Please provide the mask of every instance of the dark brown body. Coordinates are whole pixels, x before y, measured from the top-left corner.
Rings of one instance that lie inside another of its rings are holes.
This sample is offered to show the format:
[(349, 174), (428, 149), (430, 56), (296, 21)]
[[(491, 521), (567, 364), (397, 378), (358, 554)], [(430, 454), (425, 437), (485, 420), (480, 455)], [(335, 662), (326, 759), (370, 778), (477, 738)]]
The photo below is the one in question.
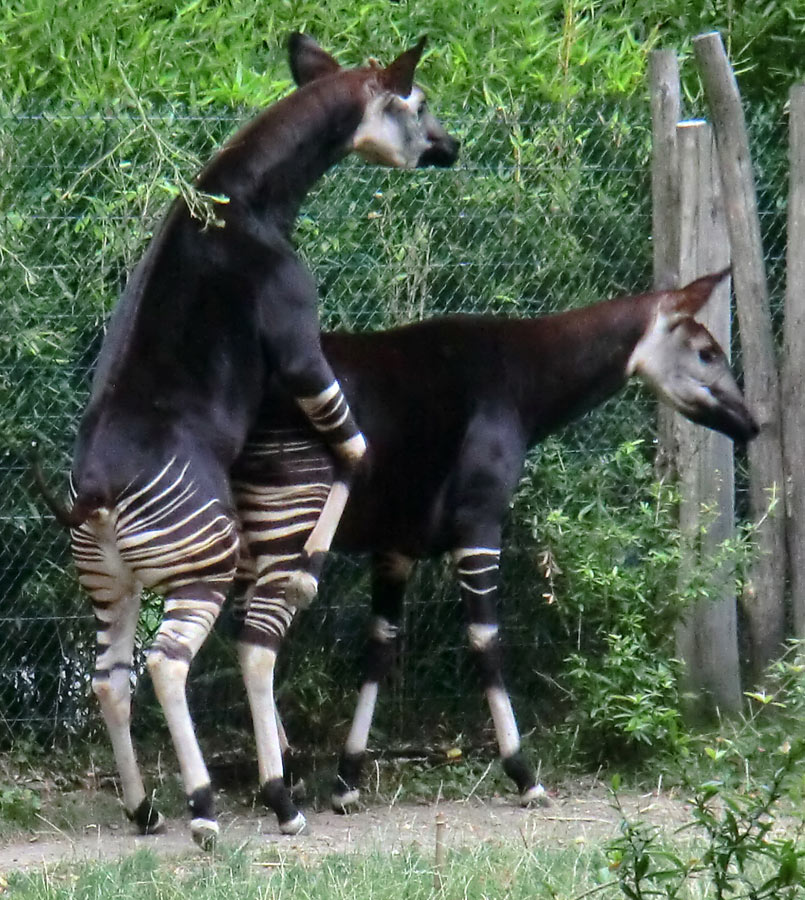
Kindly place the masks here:
[[(368, 464), (359, 472), (333, 546), (342, 551), (396, 551), (414, 558), (450, 551), (475, 532), (498, 527), (520, 475), (526, 450), (554, 430), (604, 400), (624, 385), (626, 361), (651, 312), (649, 304), (638, 314), (639, 299), (615, 300), (594, 314), (588, 309), (532, 320), (467, 315), (432, 320), (372, 334), (329, 333), (321, 336), (324, 350), (367, 437), (370, 449)], [(305, 425), (295, 409), (283, 400), (282, 392), (272, 384), (258, 416), (258, 428)], [(630, 319), (621, 341), (594, 336), (601, 330), (596, 318), (618, 316), (618, 304)], [(601, 366), (586, 367), (587, 357), (601, 358), (605, 354), (609, 373), (601, 376)]]
[[(536, 320), (461, 315), (431, 320), (375, 334), (323, 334), (322, 346), (369, 441), (369, 460), (356, 479), (332, 546), (346, 552), (370, 552), (373, 558), (372, 623), (357, 711), (341, 760), (332, 801), (335, 809), (345, 812), (357, 803), (360, 772), (379, 683), (389, 669), (400, 624), (405, 586), (415, 559), (451, 552), (468, 618), (468, 634), (495, 725), (504, 769), (517, 784), (522, 803), (540, 802), (545, 793), (519, 746), (517, 727), (502, 678), (497, 630), (498, 565), (502, 526), (529, 447), (617, 392), (635, 374), (689, 418), (744, 442), (758, 433), (719, 346), (693, 316), (727, 272), (702, 278), (679, 291), (620, 298)], [(242, 527), (256, 565), (256, 580), (241, 609), (245, 617), (242, 640), (267, 647), (271, 665), (293, 614), (283, 594), (284, 569), (292, 569), (320, 504), (320, 492), (333, 477), (332, 460), (320, 444), (311, 441), (304, 421), (272, 383), (265, 396), (256, 427), (234, 471)], [(281, 818), (296, 811), (287, 794), (274, 806)], [(283, 512), (272, 520), (260, 515), (268, 498)]]

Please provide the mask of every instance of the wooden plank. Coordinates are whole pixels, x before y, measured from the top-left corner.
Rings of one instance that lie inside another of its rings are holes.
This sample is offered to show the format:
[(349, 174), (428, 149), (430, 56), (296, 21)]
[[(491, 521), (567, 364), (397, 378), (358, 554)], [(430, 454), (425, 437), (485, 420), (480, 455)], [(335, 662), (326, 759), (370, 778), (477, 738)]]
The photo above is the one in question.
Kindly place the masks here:
[(752, 662), (755, 679), (760, 677), (765, 666), (780, 652), (785, 633), (785, 590), (786, 556), (780, 396), (755, 189), (746, 127), (737, 84), (717, 31), (694, 38), (694, 53), (702, 79), (716, 139), (733, 264), (733, 278), (742, 349), (746, 400), (762, 431), (748, 447), (751, 514), (756, 527), (755, 542), (757, 551), (743, 599), (749, 623)]
[[(692, 424), (681, 416), (676, 416), (680, 497), (680, 525), (687, 544), (682, 568), (683, 578), (691, 571), (711, 571), (723, 542), (735, 536), (733, 443), (725, 436)], [(708, 598), (697, 602), (677, 630), (677, 651), (687, 664), (682, 693), (694, 699), (686, 705), (689, 714), (711, 717), (715, 712), (734, 715), (740, 711), (742, 702), (737, 630), (737, 606), (734, 585), (734, 571), (729, 562), (720, 562), (711, 573)], [(681, 122), (677, 130), (679, 170), (679, 248), (678, 271), (681, 284), (727, 266), (731, 260), (715, 143), (711, 127), (704, 121)], [(719, 286), (698, 317), (729, 354), (731, 331), (730, 290), (728, 280)]]
[[(653, 50), (649, 57), (649, 79), (652, 122), (652, 152), (651, 163), (652, 209), (653, 283), (655, 291), (676, 287), (678, 283), (678, 196), (676, 127), (681, 115), (681, 99), (678, 61), (675, 51)], [(657, 436), (658, 444), (655, 467), (659, 477), (674, 476), (676, 454), (673, 410), (663, 404), (658, 405)]]
[(789, 138), (789, 185), (787, 251), (787, 273), (784, 330), (784, 353), (782, 371), (782, 410), (786, 480), (787, 533), (794, 629), (796, 638), (805, 638), (805, 84), (797, 84), (790, 90)]

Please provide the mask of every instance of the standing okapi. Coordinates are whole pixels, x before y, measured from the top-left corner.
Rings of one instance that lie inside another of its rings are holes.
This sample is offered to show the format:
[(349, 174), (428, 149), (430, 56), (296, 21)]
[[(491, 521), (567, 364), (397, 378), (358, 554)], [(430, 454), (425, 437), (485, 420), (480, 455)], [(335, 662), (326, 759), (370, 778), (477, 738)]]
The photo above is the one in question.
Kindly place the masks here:
[[(359, 471), (333, 546), (341, 551), (373, 553), (372, 622), (356, 713), (340, 762), (332, 803), (338, 812), (357, 804), (360, 772), (380, 681), (389, 669), (400, 624), (405, 586), (416, 559), (449, 552), (454, 559), (468, 622), (468, 636), (491, 712), (504, 769), (515, 782), (524, 805), (545, 795), (522, 751), (512, 706), (502, 680), (496, 606), (502, 521), (519, 478), (527, 451), (551, 432), (617, 393), (632, 375), (642, 379), (662, 399), (690, 419), (744, 442), (758, 433), (717, 341), (693, 318), (727, 271), (698, 279), (681, 290), (614, 299), (584, 308), (532, 320), (467, 315), (436, 319), (373, 334), (325, 334), (322, 345), (369, 440), (372, 464)], [(281, 826), (301, 819), (283, 785), (282, 750), (273, 694), (273, 662), (295, 611), (283, 598), (283, 587), (319, 514), (334, 474), (331, 460), (292, 405), (284, 401), (278, 388), (268, 389), (257, 425), (234, 471), (233, 482), (250, 561), (244, 560), (241, 576), (254, 578), (242, 603), (241, 655), (257, 738), (258, 761), (265, 800), (276, 810)]]
[(188, 667), (215, 622), (235, 572), (240, 541), (228, 474), (256, 417), (267, 379), (272, 375), (333, 452), (337, 465), (318, 523), (299, 561), (294, 597), (300, 602), (314, 592), (316, 568), (331, 539), (365, 443), (321, 348), (315, 284), (289, 242), (293, 223), (308, 190), (332, 165), (352, 151), (373, 162), (403, 168), (454, 163), (459, 145), (428, 111), (422, 91), (412, 81), (425, 39), (384, 68), (377, 64), (346, 71), (310, 38), (296, 33), (289, 40), (290, 67), (298, 90), (268, 108), (231, 138), (198, 175), (199, 190), (228, 198), (217, 209), (221, 227), (206, 227), (177, 199), (132, 275), (114, 313), (100, 353), (89, 402), (79, 428), (72, 467), (69, 511), (50, 501), (60, 521), (71, 528), (73, 553), (81, 583), (91, 595), (98, 626), (96, 670), (92, 682), (111, 736), (127, 813), (144, 834), (159, 830), (164, 820), (145, 793), (130, 735), (130, 670), (142, 588), (165, 595), (164, 616), (146, 661), (175, 746), (192, 817), (192, 837), (206, 847), (218, 833), (209, 776), (197, 742), (186, 699)]

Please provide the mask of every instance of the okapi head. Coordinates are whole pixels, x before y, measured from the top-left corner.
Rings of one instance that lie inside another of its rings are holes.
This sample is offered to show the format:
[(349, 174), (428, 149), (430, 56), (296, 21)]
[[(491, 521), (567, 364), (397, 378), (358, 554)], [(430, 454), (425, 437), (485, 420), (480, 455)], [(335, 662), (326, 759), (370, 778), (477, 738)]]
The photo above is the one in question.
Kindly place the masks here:
[(758, 435), (759, 427), (746, 407), (740, 390), (730, 370), (724, 351), (706, 328), (693, 318), (710, 297), (714, 289), (729, 273), (729, 268), (718, 273), (700, 278), (679, 290), (647, 295), (654, 299), (654, 312), (647, 329), (634, 348), (627, 366), (627, 374), (639, 376), (657, 395), (690, 420), (723, 433), (737, 441), (746, 442)]
[(431, 165), (449, 167), (456, 161), (460, 145), (428, 110), (424, 92), (412, 80), (426, 41), (425, 36), (414, 46), (404, 52), (388, 66), (382, 67), (374, 60), (368, 66), (350, 70), (344, 69), (310, 37), (297, 32), (291, 35), (288, 43), (291, 70), (294, 80), (299, 87), (325, 80), (348, 80), (352, 91), (359, 94), (363, 101), (363, 116), (351, 137), (349, 148), (370, 162), (397, 168), (411, 168)]

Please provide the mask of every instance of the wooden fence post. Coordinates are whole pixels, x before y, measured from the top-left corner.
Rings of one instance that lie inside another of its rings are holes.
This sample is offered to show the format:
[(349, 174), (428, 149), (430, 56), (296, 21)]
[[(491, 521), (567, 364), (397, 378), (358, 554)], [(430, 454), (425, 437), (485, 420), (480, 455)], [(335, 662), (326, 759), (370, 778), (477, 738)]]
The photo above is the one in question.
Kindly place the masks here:
[(805, 398), (802, 393), (805, 386), (805, 84), (797, 84), (790, 90), (789, 145), (789, 160), (790, 164), (787, 243), (787, 272), (784, 329), (784, 352), (782, 372), (782, 407), (784, 456), (786, 471), (786, 498), (787, 532), (794, 631), (796, 637), (805, 639)]
[[(682, 686), (688, 714), (711, 716), (717, 710), (726, 715), (739, 712), (742, 701), (737, 633), (737, 611), (732, 567), (727, 559), (709, 576), (709, 597), (695, 603), (677, 629), (677, 653), (687, 664)], [(681, 577), (687, 579), (686, 573), (710, 567), (723, 542), (735, 536), (733, 443), (723, 435), (700, 428), (677, 414), (675, 418), (680, 496), (680, 527), (687, 544)], [(679, 251), (678, 270), (680, 283), (685, 284), (699, 276), (724, 268), (731, 260), (716, 151), (711, 127), (704, 121), (680, 122), (677, 131), (679, 171)], [(729, 282), (722, 282), (698, 317), (729, 354), (731, 330), (730, 293)]]
[[(653, 50), (649, 58), (649, 79), (652, 120), (652, 147), (651, 170), (652, 199), (653, 283), (655, 291), (678, 287), (678, 185), (676, 129), (681, 113), (679, 72), (677, 56), (674, 51)], [(674, 475), (676, 454), (673, 411), (664, 404), (658, 404), (658, 445), (655, 468), (659, 476)]]
[(783, 473), (779, 387), (753, 175), (746, 126), (737, 85), (718, 32), (700, 35), (692, 41), (715, 133), (732, 254), (734, 284), (744, 367), (744, 384), (747, 403), (761, 427), (761, 433), (748, 447), (751, 515), (756, 525), (755, 542), (757, 552), (744, 598), (750, 628), (753, 674), (758, 679), (764, 667), (779, 653), (784, 639), (786, 557)]

